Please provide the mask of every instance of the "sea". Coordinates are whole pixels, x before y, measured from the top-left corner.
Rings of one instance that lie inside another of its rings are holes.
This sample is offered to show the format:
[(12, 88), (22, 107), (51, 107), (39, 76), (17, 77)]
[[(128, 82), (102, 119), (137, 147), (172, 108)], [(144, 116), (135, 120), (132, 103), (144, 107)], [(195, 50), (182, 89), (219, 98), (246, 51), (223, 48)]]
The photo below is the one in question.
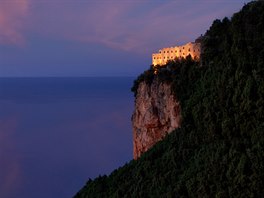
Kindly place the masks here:
[(58, 77), (40, 78), (0, 78), (0, 198), (62, 198), (73, 197), (85, 184), (88, 179), (92, 179), (100, 175), (107, 175), (117, 168), (132, 160), (132, 128), (131, 119), (134, 103), (133, 93), (130, 91), (135, 77)]

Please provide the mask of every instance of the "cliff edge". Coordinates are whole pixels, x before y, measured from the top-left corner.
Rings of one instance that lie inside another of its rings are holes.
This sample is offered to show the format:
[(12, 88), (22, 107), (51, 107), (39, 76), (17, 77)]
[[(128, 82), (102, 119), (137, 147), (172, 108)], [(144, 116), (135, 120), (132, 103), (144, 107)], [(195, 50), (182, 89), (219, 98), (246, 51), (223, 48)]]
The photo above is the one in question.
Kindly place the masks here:
[(138, 85), (135, 102), (135, 109), (132, 117), (133, 131), (133, 156), (135, 160), (143, 153), (153, 146), (156, 143), (161, 140), (169, 133), (180, 126), (181, 118), (181, 114), (180, 105), (172, 92), (171, 85), (170, 83), (165, 83), (158, 80), (158, 78), (154, 78), (153, 82), (149, 84), (143, 81)]
[[(145, 71), (135, 80), (132, 89), (136, 97), (136, 108), (133, 118), (135, 124), (134, 133), (139, 132), (135, 139), (151, 139), (148, 130), (154, 133), (154, 128), (160, 128), (167, 118), (161, 119), (164, 112), (168, 115), (173, 108), (169, 108), (170, 93), (176, 94), (173, 104), (180, 102), (180, 113), (181, 127), (175, 130), (155, 145), (136, 160), (132, 160), (108, 175), (100, 176), (87, 182), (83, 188), (76, 194), (74, 198), (113, 197), (195, 197), (199, 198), (210, 197), (263, 197), (264, 191), (264, 107), (264, 33), (264, 1), (254, 1), (245, 5), (241, 11), (233, 15), (232, 19), (215, 20), (210, 28), (205, 34), (202, 43), (203, 48), (201, 56), (202, 67), (196, 62), (187, 57), (183, 60), (175, 60), (162, 67), (158, 67), (156, 76), (152, 69)], [(140, 132), (136, 130), (144, 119), (156, 125), (142, 125)], [(168, 129), (173, 125), (167, 124)], [(142, 140), (141, 145), (145, 144)]]

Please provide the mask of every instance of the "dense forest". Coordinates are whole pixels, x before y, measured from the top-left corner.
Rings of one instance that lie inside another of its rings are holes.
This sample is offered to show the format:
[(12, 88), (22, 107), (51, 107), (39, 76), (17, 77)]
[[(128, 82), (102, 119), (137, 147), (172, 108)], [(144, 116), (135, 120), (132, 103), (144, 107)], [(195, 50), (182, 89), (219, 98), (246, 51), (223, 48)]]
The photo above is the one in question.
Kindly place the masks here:
[(161, 82), (171, 83), (175, 95), (181, 104), (183, 121), (181, 127), (173, 132), (147, 152), (142, 155), (138, 160), (134, 160), (114, 171), (108, 176), (100, 176), (93, 180), (89, 180), (85, 186), (76, 194), (74, 198), (109, 197), (218, 197), (264, 197), (264, 191), (264, 95), (264, 1), (255, 1), (245, 5), (241, 11), (233, 15), (231, 19), (215, 20), (210, 28), (204, 35), (202, 42), (202, 52), (200, 61), (193, 60), (189, 57), (168, 62), (165, 66), (159, 67), (158, 74), (154, 76), (152, 67), (139, 76), (132, 89), (135, 94), (139, 83), (143, 81), (151, 83), (154, 78), (159, 78)]

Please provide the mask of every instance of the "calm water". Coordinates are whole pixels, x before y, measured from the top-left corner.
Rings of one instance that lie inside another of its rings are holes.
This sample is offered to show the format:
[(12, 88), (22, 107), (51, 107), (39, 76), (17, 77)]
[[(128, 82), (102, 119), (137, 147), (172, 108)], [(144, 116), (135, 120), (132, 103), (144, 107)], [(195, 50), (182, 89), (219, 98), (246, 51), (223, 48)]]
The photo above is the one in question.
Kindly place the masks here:
[(63, 198), (72, 197), (85, 183), (88, 179), (108, 173), (132, 159), (132, 135), (131, 118), (133, 107), (133, 94), (129, 91), (134, 78), (0, 78), (0, 198)]

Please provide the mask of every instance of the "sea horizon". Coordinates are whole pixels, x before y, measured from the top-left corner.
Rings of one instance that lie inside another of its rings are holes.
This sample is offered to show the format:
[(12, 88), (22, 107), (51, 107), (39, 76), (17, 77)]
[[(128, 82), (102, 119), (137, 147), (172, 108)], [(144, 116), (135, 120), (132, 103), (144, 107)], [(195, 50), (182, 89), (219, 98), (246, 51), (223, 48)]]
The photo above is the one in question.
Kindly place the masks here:
[(11, 198), (19, 197), (24, 198), (69, 197), (73, 196), (88, 179), (110, 173), (117, 168), (132, 160), (132, 132), (131, 119), (134, 97), (130, 89), (133, 83), (133, 77), (0, 77), (0, 157), (3, 171), (0, 175), (2, 179), (0, 186), (1, 195)]

